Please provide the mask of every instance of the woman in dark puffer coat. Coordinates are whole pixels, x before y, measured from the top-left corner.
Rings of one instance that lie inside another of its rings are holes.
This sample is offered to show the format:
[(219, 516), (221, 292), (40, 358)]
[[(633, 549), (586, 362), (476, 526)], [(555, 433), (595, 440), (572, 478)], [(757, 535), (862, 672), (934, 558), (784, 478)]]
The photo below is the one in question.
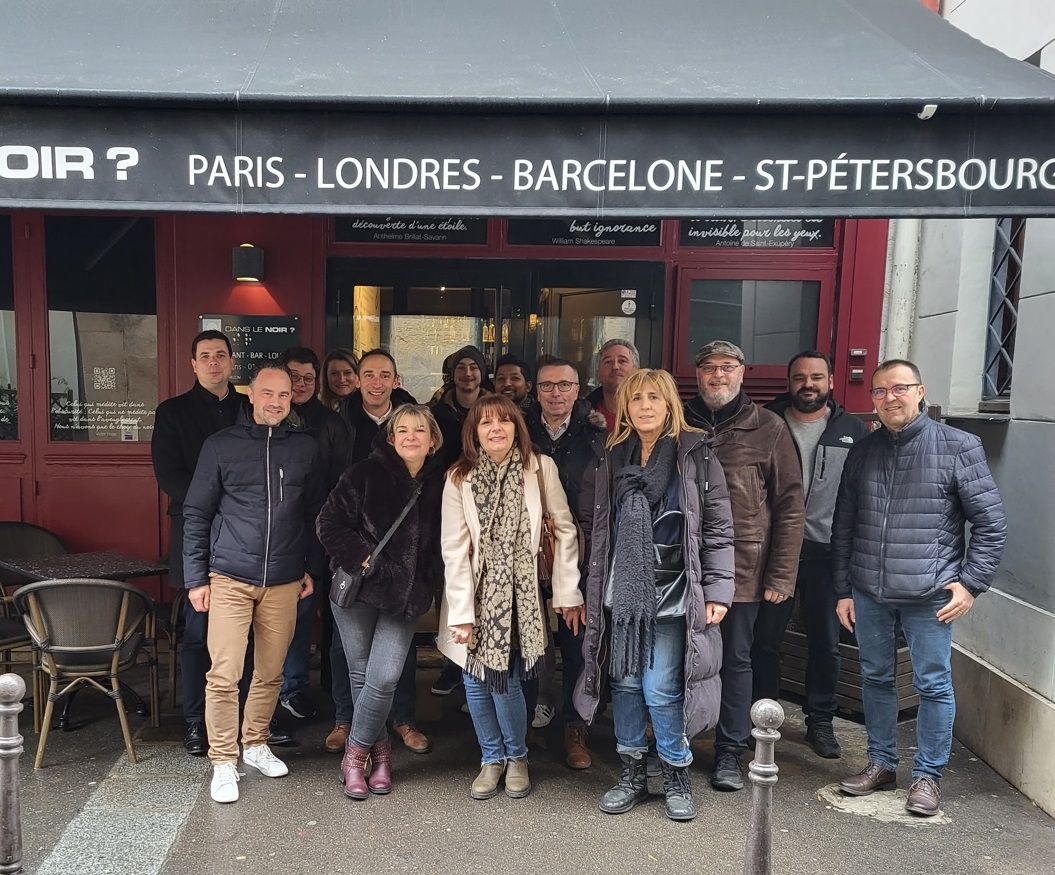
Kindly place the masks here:
[[(436, 452), (443, 442), (440, 431), (429, 409), (416, 405), (398, 407), (378, 436), (370, 456), (344, 473), (319, 515), (317, 525), (318, 537), (335, 564), (350, 572), (361, 567), (367, 568), (359, 595), (349, 608), (332, 608), (348, 662), (354, 707), (354, 716), (341, 769), (347, 797), (361, 799), (391, 791), (391, 748), (385, 723), (419, 617), (428, 611), (443, 580), (439, 543), (440, 510), (444, 471)], [(419, 497), (380, 554), (367, 565), (368, 558), (418, 489)], [(366, 772), (368, 759), (373, 764), (368, 778)]]
[[(579, 520), (590, 542), (586, 604), (587, 625), (583, 651), (585, 664), (575, 691), (575, 705), (581, 716), (591, 723), (600, 701), (602, 670), (610, 675), (616, 742), (624, 766), (619, 782), (600, 799), (600, 810), (613, 814), (623, 813), (646, 798), (646, 719), (651, 717), (663, 771), (668, 818), (690, 821), (696, 814), (688, 771), (693, 756), (687, 739), (716, 724), (719, 706), (722, 641), (718, 626), (733, 598), (733, 527), (726, 480), (702, 433), (686, 425), (675, 383), (665, 370), (638, 370), (619, 387), (615, 427), (604, 448), (595, 442), (596, 464), (587, 466), (579, 502)], [(670, 579), (683, 569), (682, 598), (659, 603), (657, 578)], [(662, 568), (656, 558), (661, 553), (667, 557)]]

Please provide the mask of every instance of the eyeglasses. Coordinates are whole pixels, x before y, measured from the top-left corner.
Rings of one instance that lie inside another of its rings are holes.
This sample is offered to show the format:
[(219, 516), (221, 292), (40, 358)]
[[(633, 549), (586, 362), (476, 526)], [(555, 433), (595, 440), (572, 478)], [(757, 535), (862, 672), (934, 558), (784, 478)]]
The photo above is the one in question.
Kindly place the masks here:
[(875, 387), (869, 390), (871, 397), (876, 400), (884, 400), (888, 393), (897, 398), (904, 396), (910, 388), (921, 386), (920, 382), (910, 384), (898, 384), (891, 387), (889, 389), (881, 387)]
[(697, 368), (705, 374), (713, 374), (719, 371), (725, 374), (730, 374), (743, 365), (725, 364), (720, 365), (712, 364), (698, 364)]
[(540, 381), (537, 385), (538, 390), (544, 392), (551, 392), (555, 387), (562, 392), (566, 392), (578, 386), (578, 382), (566, 381)]
[(303, 383), (306, 385), (310, 385), (316, 383), (316, 377), (313, 375), (308, 375), (293, 373), (290, 374), (292, 384)]

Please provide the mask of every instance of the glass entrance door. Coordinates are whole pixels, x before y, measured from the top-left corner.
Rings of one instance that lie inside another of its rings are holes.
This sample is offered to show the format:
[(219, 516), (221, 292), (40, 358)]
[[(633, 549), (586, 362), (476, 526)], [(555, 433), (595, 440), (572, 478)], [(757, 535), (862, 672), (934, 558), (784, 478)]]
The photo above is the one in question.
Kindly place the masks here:
[(491, 375), (498, 357), (512, 351), (523, 358), (526, 351), (526, 278), (502, 271), (480, 272), (467, 265), (453, 266), (434, 262), (427, 265), (393, 261), (374, 263), (348, 259), (332, 259), (329, 266), (327, 346), (331, 349), (340, 346), (350, 348), (357, 356), (379, 346), (387, 349), (395, 356), (403, 387), (422, 403), (428, 402), (443, 383), (443, 362), (451, 353), (469, 344), (482, 350)]

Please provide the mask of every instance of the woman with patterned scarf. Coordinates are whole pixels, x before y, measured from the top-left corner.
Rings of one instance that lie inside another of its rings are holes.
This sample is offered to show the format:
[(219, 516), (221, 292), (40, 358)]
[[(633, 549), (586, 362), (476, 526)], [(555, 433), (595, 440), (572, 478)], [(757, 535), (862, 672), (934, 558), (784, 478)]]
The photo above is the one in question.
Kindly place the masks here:
[(674, 820), (692, 820), (696, 815), (688, 768), (693, 759), (688, 739), (718, 722), (722, 644), (718, 626), (732, 600), (734, 592), (732, 518), (725, 476), (701, 432), (686, 425), (674, 378), (663, 370), (635, 371), (618, 389), (615, 426), (605, 448), (598, 448), (597, 465), (587, 467), (580, 499), (580, 521), (591, 543), (585, 608), (592, 618), (584, 639), (584, 668), (575, 692), (575, 704), (583, 718), (592, 721), (598, 707), (607, 646), (614, 728), (623, 770), (619, 782), (600, 799), (600, 810), (614, 815), (627, 811), (648, 797), (645, 756), (648, 750), (646, 727), (650, 717), (663, 773), (667, 816)]
[(548, 457), (533, 453), (526, 425), (516, 405), (503, 394), (480, 397), (470, 409), (462, 431), (463, 454), (449, 471), (442, 502), (441, 546), (445, 567), (445, 588), (440, 614), (439, 649), (462, 668), (467, 701), (481, 750), (481, 770), (469, 792), (474, 800), (494, 797), (504, 773), (506, 795), (520, 799), (530, 792), (526, 745), (527, 715), (522, 683), (537, 676), (550, 632), (537, 577), (544, 505), (557, 535), (552, 579), (554, 608), (576, 633), (584, 618), (579, 582), (577, 534), (555, 464)]

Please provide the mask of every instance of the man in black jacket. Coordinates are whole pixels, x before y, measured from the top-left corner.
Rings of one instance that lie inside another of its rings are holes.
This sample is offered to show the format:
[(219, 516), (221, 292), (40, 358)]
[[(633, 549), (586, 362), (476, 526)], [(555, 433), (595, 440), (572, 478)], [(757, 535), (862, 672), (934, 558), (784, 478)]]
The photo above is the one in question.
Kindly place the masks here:
[[(349, 431), (340, 416), (321, 402), (316, 394), (320, 372), (320, 363), (316, 353), (305, 347), (291, 347), (279, 355), (278, 362), (289, 370), (292, 382), (292, 413), (317, 441), (324, 473), (327, 496), (351, 461)], [(311, 637), (319, 600), (328, 597), (329, 579), (328, 575), (317, 581), (315, 596), (299, 601), (296, 628), (283, 669), (283, 684), (280, 694), (280, 703), (294, 717), (305, 719), (315, 716), (316, 708), (310, 696), (309, 668)], [(328, 655), (332, 637), (332, 612), (323, 605), (320, 652)], [(330, 662), (327, 658), (322, 660), (324, 688), (330, 689)]]
[[(871, 396), (882, 427), (855, 445), (846, 462), (835, 508), (832, 537), (837, 613), (843, 626), (856, 633), (860, 657), (869, 762), (863, 771), (840, 782), (840, 790), (858, 796), (896, 787), (897, 747), (896, 627), (899, 622), (908, 645), (919, 702), (917, 721), (917, 746), (906, 810), (928, 817), (940, 812), (940, 780), (951, 751), (955, 704), (951, 673), (952, 622), (971, 610), (975, 597), (990, 587), (1006, 542), (1006, 517), (979, 438), (929, 418), (925, 413), (925, 389), (917, 366), (903, 359), (882, 362), (871, 377)], [(970, 540), (965, 537), (965, 522), (971, 522)]]
[[(605, 418), (587, 401), (578, 399), (579, 382), (576, 367), (568, 360), (552, 358), (538, 369), (537, 400), (525, 417), (532, 442), (554, 460), (571, 509), (577, 511), (581, 484), (585, 470), (596, 458), (591, 446), (595, 440), (604, 440), (606, 433)], [(593, 763), (587, 744), (587, 724), (574, 707), (573, 698), (574, 689), (583, 665), (582, 649), (584, 628), (580, 627), (578, 636), (573, 633), (562, 617), (558, 616), (558, 641), (562, 656), (563, 709), (565, 757), (569, 768), (586, 769)], [(545, 701), (552, 678), (551, 670), (539, 677), (540, 703), (536, 705), (533, 726), (540, 727), (547, 724), (553, 707)], [(580, 557), (580, 564), (585, 565), (585, 557)]]
[[(234, 424), (245, 399), (230, 382), (233, 369), (232, 346), (224, 333), (214, 330), (200, 332), (193, 340), (191, 365), (196, 378), (194, 386), (184, 394), (165, 400), (156, 410), (151, 449), (155, 475), (160, 489), (169, 496), (170, 540), (169, 585), (180, 590), (184, 588), (182, 556), (184, 520), (183, 503), (190, 485), (202, 446), (209, 436)], [(180, 650), (183, 713), (188, 727), (183, 747), (194, 756), (204, 755), (208, 747), (205, 726), (205, 680), (210, 663), (207, 645), (207, 614), (197, 612), (187, 601), (184, 606), (184, 628)]]
[(312, 596), (313, 578), (325, 572), (323, 555), (313, 525), (326, 496), (318, 445), (306, 432), (288, 421), (293, 387), (287, 369), (274, 363), (260, 367), (248, 388), (251, 414), (243, 410), (236, 425), (206, 439), (184, 502), (184, 577), (190, 603), (196, 611), (210, 613), (208, 644), (212, 665), (207, 676), (205, 714), (213, 773), (210, 795), (218, 803), (238, 800), (238, 686), (251, 628), (255, 643), (255, 667), (245, 706), (241, 733), (243, 763), (272, 778), (289, 774), (286, 766), (268, 747), (269, 725), (282, 682), (282, 666), (295, 628), (297, 600)]
[(805, 681), (806, 740), (819, 756), (827, 758), (841, 757), (841, 749), (833, 729), (833, 718), (837, 707), (836, 688), (840, 664), (838, 619), (835, 613), (835, 597), (831, 569), (831, 522), (843, 466), (851, 448), (870, 432), (863, 420), (845, 411), (832, 397), (834, 385), (830, 360), (822, 351), (809, 350), (798, 353), (788, 364), (788, 391), (765, 407), (783, 418), (791, 433), (802, 467), (805, 502), (805, 533), (799, 561), (795, 596), (782, 603), (760, 602), (752, 650), (753, 700), (779, 697), (781, 678), (780, 647), (797, 599), (807, 638), (808, 654)]

